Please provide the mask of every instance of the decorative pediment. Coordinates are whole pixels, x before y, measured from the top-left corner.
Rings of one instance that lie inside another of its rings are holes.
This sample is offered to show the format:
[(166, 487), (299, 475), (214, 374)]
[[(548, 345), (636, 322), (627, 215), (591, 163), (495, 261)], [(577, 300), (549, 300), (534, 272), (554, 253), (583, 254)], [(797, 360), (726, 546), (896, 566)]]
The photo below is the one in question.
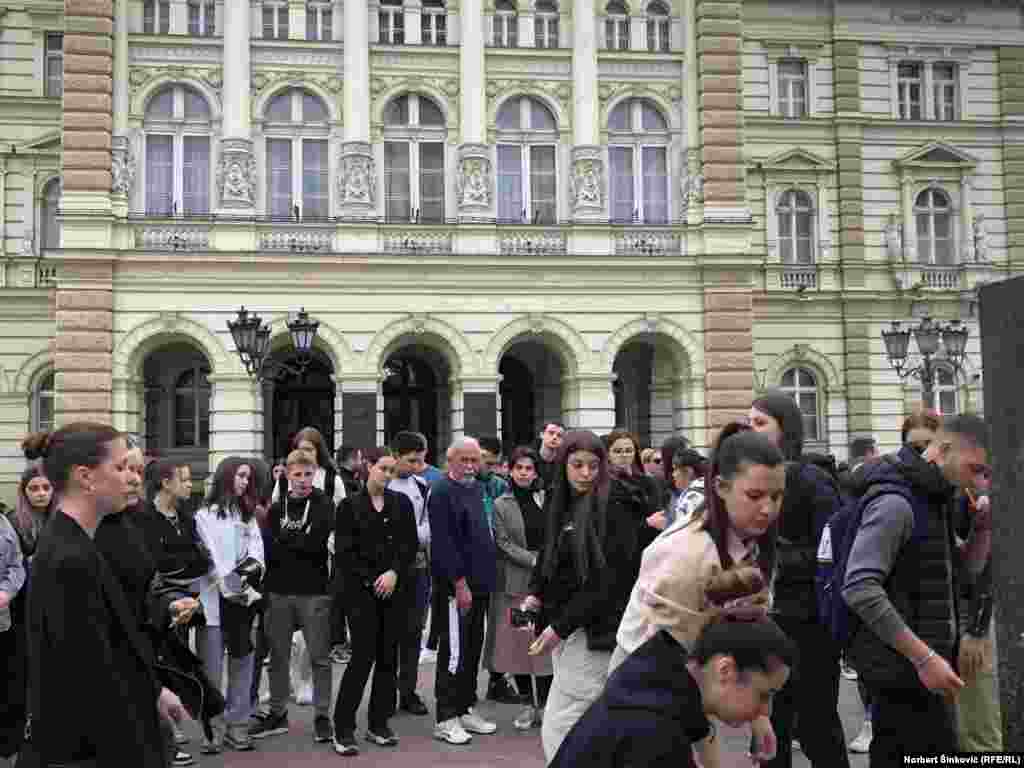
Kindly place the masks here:
[(62, 133), (61, 129), (56, 129), (45, 132), (39, 136), (22, 143), (16, 145), (16, 152), (34, 153), (57, 152), (61, 151)]
[(916, 149), (893, 162), (897, 168), (949, 168), (972, 169), (977, 165), (978, 160), (965, 152), (942, 142), (932, 142), (924, 146)]
[(754, 165), (768, 171), (829, 171), (834, 169), (835, 164), (807, 150), (800, 148), (792, 148), (775, 154), (766, 159), (754, 162)]

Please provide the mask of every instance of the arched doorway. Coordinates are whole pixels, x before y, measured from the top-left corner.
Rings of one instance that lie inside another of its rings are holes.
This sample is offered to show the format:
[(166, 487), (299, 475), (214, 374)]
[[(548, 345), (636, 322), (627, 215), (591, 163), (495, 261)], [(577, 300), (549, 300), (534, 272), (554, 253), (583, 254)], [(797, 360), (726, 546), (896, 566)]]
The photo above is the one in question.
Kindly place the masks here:
[(530, 338), (513, 342), (503, 355), (499, 363), (502, 422), (502, 441), (506, 452), (520, 445), (533, 445), (545, 423), (554, 420), (563, 421), (564, 402), (562, 381), (565, 374), (565, 366), (560, 355), (540, 340)]
[(417, 344), (411, 344), (398, 348), (388, 356), (383, 368), (384, 379), (382, 385), (384, 420), (384, 443), (389, 444), (394, 435), (405, 430), (420, 432), (426, 436), (428, 447), (428, 460), (432, 461), (445, 450), (451, 439), (451, 400), (450, 367), (443, 353), (428, 346)]
[[(275, 379), (266, 383), (264, 393), (265, 401), (270, 407), (270, 417), (265, 425), (265, 450), (268, 460), (286, 456), (290, 449), (291, 440), (297, 431), (308, 426), (316, 427), (321, 433), (333, 456), (335, 435), (335, 384), (333, 380), (333, 366), (328, 356), (318, 349), (313, 349), (311, 363), (300, 376), (284, 371)], [(278, 352), (272, 356), (278, 361), (294, 367), (296, 363), (294, 352)]]
[(616, 378), (613, 388), (614, 393), (616, 424), (634, 432), (645, 446), (660, 447), (664, 440), (682, 430), (685, 401), (682, 382), (683, 366), (681, 355), (671, 339), (655, 334), (643, 334), (632, 339), (621, 348), (614, 361), (613, 368)]

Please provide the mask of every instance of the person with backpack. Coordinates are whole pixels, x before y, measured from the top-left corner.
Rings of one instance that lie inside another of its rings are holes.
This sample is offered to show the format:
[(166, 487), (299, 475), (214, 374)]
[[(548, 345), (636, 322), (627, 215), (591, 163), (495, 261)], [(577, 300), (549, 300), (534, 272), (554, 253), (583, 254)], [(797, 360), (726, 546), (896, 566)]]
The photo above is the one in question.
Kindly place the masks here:
[[(954, 752), (959, 745), (950, 702), (965, 685), (952, 667), (957, 643), (956, 568), (959, 558), (970, 573), (980, 571), (989, 555), (991, 540), (991, 518), (987, 515), (974, 515), (966, 543), (956, 546), (951, 509), (957, 487), (972, 492), (988, 470), (988, 429), (978, 416), (962, 415), (947, 419), (921, 453), (908, 443), (893, 457), (870, 466), (865, 472), (866, 492), (845, 524), (843, 536), (832, 530), (833, 584), (842, 583), (841, 598), (849, 608), (844, 634), (849, 638), (848, 657), (871, 692), (877, 710), (870, 751), (872, 768), (903, 765), (903, 754)], [(840, 634), (842, 612), (832, 616), (833, 634)]]
[(833, 515), (841, 509), (842, 501), (835, 477), (812, 460), (802, 459), (803, 437), (803, 415), (793, 397), (779, 390), (769, 390), (753, 401), (750, 413), (751, 426), (755, 431), (770, 436), (786, 458), (786, 490), (779, 519), (778, 550), (774, 580), (773, 617), (798, 646), (801, 661), (787, 685), (777, 696), (771, 719), (778, 745), (777, 755), (765, 765), (775, 768), (789, 768), (792, 764), (792, 740), (797, 737), (805, 754), (815, 768), (843, 768), (849, 764), (844, 734), (838, 712), (840, 650), (820, 620), (815, 589), (818, 547), (822, 532)]

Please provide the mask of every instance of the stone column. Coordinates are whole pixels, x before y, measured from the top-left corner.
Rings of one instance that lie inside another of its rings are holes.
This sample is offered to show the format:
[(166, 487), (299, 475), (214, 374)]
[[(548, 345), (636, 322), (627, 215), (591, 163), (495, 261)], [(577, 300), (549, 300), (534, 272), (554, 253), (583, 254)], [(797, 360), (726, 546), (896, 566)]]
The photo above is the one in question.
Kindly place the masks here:
[(599, 144), (599, 132), (597, 54), (595, 0), (573, 0), (573, 51), (572, 55), (574, 106), (573, 119), (573, 140), (571, 179), (571, 199), (574, 219), (578, 221), (591, 221), (605, 218), (606, 179), (605, 168), (605, 151)]
[(574, 378), (563, 380), (563, 386), (576, 388), (575, 397), (570, 399), (575, 401), (576, 409), (574, 413), (565, 413), (567, 424), (575, 429), (585, 429), (600, 434), (606, 434), (616, 427), (615, 401), (612, 384), (614, 374), (595, 374), (593, 375), (581, 375)]
[[(698, 62), (695, 0), (684, 0), (684, 60), (683, 77), (685, 113), (685, 148), (683, 175), (681, 182), (681, 216), (687, 220), (691, 211), (696, 215), (696, 208), (702, 197), (704, 177), (701, 172), (700, 141), (700, 115)], [(696, 219), (691, 223), (698, 223)]]
[(706, 443), (712, 444), (719, 429), (727, 423), (748, 413), (753, 396), (753, 305), (751, 291), (706, 289), (705, 294), (705, 324), (704, 343), (706, 402), (707, 413), (706, 424), (710, 431)]
[[(1008, 249), (1008, 256), (1013, 273), (1024, 272), (1024, 142), (1008, 123), (1004, 123), (1003, 140), (1004, 187), (1006, 196), (1006, 206)], [(1016, 121), (1024, 120), (1024, 46), (1003, 46), (998, 49), (1001, 112), (1005, 120), (1011, 118)]]
[(458, 166), (456, 179), (458, 212), (461, 218), (484, 217), (493, 213), (494, 207), (492, 156), (491, 149), (485, 142), (487, 103), (485, 90), (484, 34), (483, 0), (462, 0), (460, 10), (461, 31), (460, 46), (460, 92), (461, 142), (458, 152)]
[(254, 379), (244, 374), (213, 374), (209, 378), (212, 387), (210, 406), (209, 472), (213, 473), (220, 461), (230, 455), (262, 456), (264, 447), (262, 387)]
[(136, 175), (136, 160), (128, 134), (129, 92), (128, 35), (129, 0), (116, 0), (116, 10), (114, 23), (113, 126), (112, 149), (112, 182), (113, 204), (116, 215), (124, 216), (131, 203), (130, 199)]
[(346, 216), (363, 217), (371, 215), (376, 209), (377, 170), (370, 143), (370, 113), (372, 102), (369, 86), (369, 16), (365, 3), (360, 0), (344, 0), (343, 86), (344, 139), (342, 144), (337, 193), (341, 215)]
[(217, 173), (217, 186), (220, 199), (219, 211), (225, 214), (252, 214), (255, 203), (257, 181), (251, 134), (251, 106), (250, 83), (251, 56), (250, 41), (250, 0), (225, 0), (225, 23), (223, 33), (223, 60), (224, 80), (223, 129)]

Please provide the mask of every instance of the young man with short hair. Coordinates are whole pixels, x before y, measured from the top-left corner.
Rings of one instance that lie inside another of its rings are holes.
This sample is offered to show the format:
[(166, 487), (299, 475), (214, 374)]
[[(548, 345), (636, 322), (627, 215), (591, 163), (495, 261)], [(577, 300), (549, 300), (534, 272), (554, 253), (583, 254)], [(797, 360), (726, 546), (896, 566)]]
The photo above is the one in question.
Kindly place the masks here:
[(287, 732), (289, 728), (287, 706), (290, 689), (290, 667), (293, 633), (301, 628), (312, 661), (315, 707), (314, 742), (325, 743), (332, 739), (332, 730), (329, 717), (332, 691), (332, 670), (329, 655), (331, 597), (329, 593), (328, 552), (327, 541), (333, 527), (334, 513), (333, 503), (323, 492), (312, 486), (317, 464), (304, 452), (296, 450), (288, 455), (286, 467), (289, 490), (286, 498), (272, 504), (262, 529), (267, 569), (264, 585), (267, 603), (264, 616), (264, 627), (270, 648), (270, 712), (251, 726), (249, 733), (254, 739)]
[(538, 474), (546, 487), (550, 487), (557, 465), (556, 461), (558, 451), (562, 443), (566, 430), (565, 426), (560, 421), (553, 421), (546, 422), (540, 436), (539, 455), (540, 461), (537, 467)]

